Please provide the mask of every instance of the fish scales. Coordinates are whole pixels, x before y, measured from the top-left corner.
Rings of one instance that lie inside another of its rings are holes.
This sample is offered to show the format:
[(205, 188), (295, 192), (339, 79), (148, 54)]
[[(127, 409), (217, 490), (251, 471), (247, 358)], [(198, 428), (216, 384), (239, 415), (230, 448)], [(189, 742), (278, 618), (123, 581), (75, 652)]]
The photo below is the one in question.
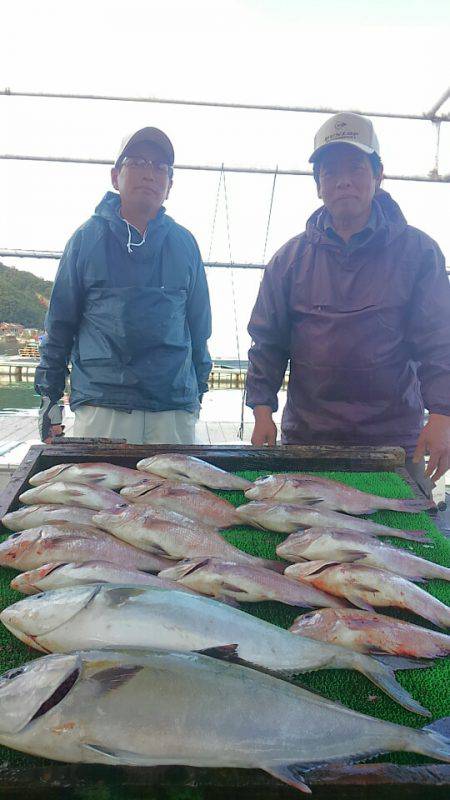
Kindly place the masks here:
[(165, 478), (206, 486), (213, 489), (232, 490), (246, 490), (252, 485), (250, 481), (232, 474), (196, 457), (178, 454), (159, 454), (137, 462), (137, 469), (159, 475)]
[(117, 493), (108, 489), (85, 484), (67, 483), (63, 481), (56, 481), (52, 483), (42, 484), (26, 491), (19, 495), (19, 500), (25, 504), (58, 503), (100, 510), (114, 507), (127, 505), (126, 500)]
[(411, 513), (416, 513), (436, 507), (434, 502), (425, 498), (403, 499), (395, 499), (383, 497), (359, 490), (340, 482), (319, 476), (312, 473), (288, 473), (272, 475), (257, 479), (252, 486), (244, 493), (249, 500), (259, 500), (270, 499), (275, 502), (316, 503), (321, 507), (356, 515), (363, 514), (371, 514), (379, 510), (388, 510)]
[(2, 518), (2, 524), (7, 528), (14, 531), (21, 531), (42, 525), (51, 524), (73, 524), (79, 527), (85, 526), (92, 527), (92, 517), (96, 510), (81, 507), (69, 506), (61, 504), (38, 504), (34, 505), (26, 505), (16, 511), (10, 512)]
[(58, 526), (44, 525), (32, 529), (15, 533), (0, 543), (0, 565), (20, 570), (29, 570), (41, 567), (51, 561), (79, 563), (94, 559), (105, 560), (119, 564), (124, 567), (141, 569), (146, 571), (157, 572), (169, 565), (169, 561), (154, 554), (138, 549), (100, 529), (65, 525)]
[(226, 597), (241, 602), (254, 602), (270, 600), (292, 605), (306, 607), (324, 606), (342, 607), (342, 602), (333, 596), (315, 589), (311, 592), (312, 587), (287, 578), (263, 567), (242, 565), (231, 562), (225, 562), (215, 558), (201, 560), (189, 560), (180, 562), (176, 565), (165, 569), (158, 575), (194, 589), (198, 592), (220, 598)]
[(386, 570), (411, 579), (437, 579), (450, 580), (450, 569), (417, 556), (404, 549), (395, 547), (362, 533), (350, 531), (321, 528), (311, 528), (304, 532), (291, 534), (286, 540), (277, 546), (276, 551), (279, 556), (293, 562), (307, 560), (330, 560), (342, 562), (353, 562)]
[(164, 509), (135, 505), (126, 508), (106, 511), (95, 515), (93, 519), (95, 524), (131, 544), (170, 559), (180, 560), (186, 558), (212, 556), (240, 563), (253, 564), (271, 568), (283, 572), (282, 562), (260, 558), (250, 555), (228, 543), (216, 530), (207, 526), (201, 526), (184, 516)]
[(365, 610), (324, 608), (298, 616), (289, 630), (293, 633), (336, 644), (366, 653), (380, 653), (421, 658), (435, 658), (450, 655), (450, 636), (401, 620)]
[(46, 470), (36, 473), (28, 481), (33, 486), (38, 486), (43, 484), (62, 480), (66, 483), (90, 484), (109, 489), (119, 489), (139, 483), (143, 478), (139, 471), (107, 462), (76, 462), (56, 465)]
[(374, 536), (390, 536), (422, 542), (426, 542), (430, 540), (424, 530), (402, 530), (386, 526), (363, 519), (322, 508), (311, 507), (288, 503), (275, 503), (271, 501), (253, 501), (236, 508), (237, 512), (244, 521), (273, 531), (291, 533), (301, 528), (322, 527), (357, 531)]
[(148, 476), (147, 480), (142, 478), (139, 484), (122, 489), (121, 494), (128, 502), (139, 504), (146, 504), (156, 508), (161, 507), (181, 514), (197, 522), (217, 528), (226, 528), (240, 525), (242, 521), (231, 503), (202, 487), (177, 481)]
[(362, 566), (355, 563), (338, 564), (324, 560), (291, 565), (285, 571), (286, 575), (311, 583), (318, 588), (344, 598), (359, 608), (373, 611), (374, 607), (398, 607), (412, 612), (443, 628), (450, 627), (450, 608), (427, 592), (401, 576), (377, 568)]

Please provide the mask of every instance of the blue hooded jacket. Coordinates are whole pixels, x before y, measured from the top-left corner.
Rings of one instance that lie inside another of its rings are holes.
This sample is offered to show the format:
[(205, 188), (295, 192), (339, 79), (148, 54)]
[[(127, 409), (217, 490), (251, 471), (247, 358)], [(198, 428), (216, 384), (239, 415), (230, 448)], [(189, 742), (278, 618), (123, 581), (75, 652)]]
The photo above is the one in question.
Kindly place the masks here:
[[(206, 277), (197, 243), (189, 231), (179, 225), (161, 208), (156, 218), (148, 223), (144, 244), (128, 246), (128, 225), (120, 216), (120, 195), (108, 191), (89, 220), (76, 231), (65, 248), (55, 280), (45, 324), (46, 333), (40, 347), (41, 357), (35, 380), (35, 391), (56, 401), (63, 395), (69, 358), (72, 362), (70, 403), (72, 410), (83, 404), (97, 405), (119, 410), (139, 410), (160, 411), (181, 409), (194, 413), (198, 411), (200, 398), (207, 389), (207, 381), (212, 365), (206, 342), (211, 334), (211, 313)], [(132, 228), (133, 239), (140, 235)]]

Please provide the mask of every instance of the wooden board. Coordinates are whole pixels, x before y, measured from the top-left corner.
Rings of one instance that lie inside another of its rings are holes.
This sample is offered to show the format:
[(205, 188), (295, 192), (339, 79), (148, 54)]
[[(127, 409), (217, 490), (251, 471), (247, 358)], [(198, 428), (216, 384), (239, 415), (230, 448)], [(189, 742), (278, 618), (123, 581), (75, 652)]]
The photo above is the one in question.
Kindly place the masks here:
[[(187, 767), (132, 768), (56, 764), (44, 768), (36, 767), (19, 771), (9, 769), (7, 764), (0, 765), (0, 797), (10, 800), (30, 800), (77, 799), (82, 796), (104, 800), (117, 800), (119, 786), (121, 800), (174, 800), (178, 797), (199, 800), (279, 800), (299, 797), (298, 792), (260, 771), (223, 769), (205, 770)], [(248, 446), (202, 446), (128, 445), (124, 442), (96, 439), (65, 439), (50, 445), (38, 445), (31, 448), (0, 497), (0, 516), (18, 507), (18, 495), (25, 489), (31, 475), (56, 464), (73, 461), (106, 461), (133, 467), (138, 459), (162, 452), (181, 452), (199, 457), (228, 470), (249, 469), (399, 471), (406, 480), (404, 451), (400, 448), (347, 447), (331, 446), (279, 446), (272, 448), (255, 448)], [(316, 800), (406, 800), (448, 798), (450, 789), (450, 765), (402, 766), (386, 763), (349, 766), (330, 766), (309, 772), (308, 781)], [(408, 480), (418, 495), (418, 488)]]

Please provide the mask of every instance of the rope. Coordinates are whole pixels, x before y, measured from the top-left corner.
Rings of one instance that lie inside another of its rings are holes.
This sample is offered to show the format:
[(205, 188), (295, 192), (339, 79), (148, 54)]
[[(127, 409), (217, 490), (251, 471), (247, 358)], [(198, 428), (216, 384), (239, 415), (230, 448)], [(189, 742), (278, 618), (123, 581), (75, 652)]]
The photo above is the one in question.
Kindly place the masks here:
[(276, 167), (273, 179), (271, 196), (270, 201), (268, 217), (267, 223), (263, 254), (262, 258), (262, 262), (265, 266), (265, 260), (271, 219), (275, 190), (276, 182), (278, 174), (278, 164)]
[(212, 225), (211, 232), (210, 242), (208, 254), (208, 263), (211, 259), (211, 254), (214, 236), (216, 220), (219, 201), (220, 191), (223, 174), (223, 163), (221, 172), (220, 170), (218, 186), (217, 190), (215, 207)]
[[(263, 253), (262, 262), (265, 267), (265, 263), (266, 253), (270, 227), (276, 182), (278, 174), (278, 165), (276, 165), (273, 180), (267, 221)], [(244, 416), (247, 393), (247, 378), (246, 378), (242, 393), (241, 410), (240, 425), (238, 431), (238, 438), (242, 441), (244, 437)], [(264, 274), (264, 270), (261, 271), (260, 284)]]
[[(233, 267), (230, 267), (233, 306), (234, 314), (235, 330), (237, 353), (238, 358), (239, 370), (241, 373), (242, 368), (240, 352), (239, 335), (237, 313), (236, 295), (235, 291), (234, 276), (234, 271)], [(233, 264), (233, 261), (231, 248), (230, 225), (229, 220), (228, 199), (225, 174), (223, 172), (223, 182), (225, 205), (226, 217), (227, 233), (229, 256), (230, 264)]]

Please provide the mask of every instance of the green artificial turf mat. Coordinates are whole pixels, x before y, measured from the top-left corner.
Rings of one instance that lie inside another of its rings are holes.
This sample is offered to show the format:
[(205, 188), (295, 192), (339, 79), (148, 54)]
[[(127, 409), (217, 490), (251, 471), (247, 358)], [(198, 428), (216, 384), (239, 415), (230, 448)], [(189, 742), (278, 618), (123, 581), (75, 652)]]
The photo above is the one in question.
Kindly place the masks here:
[[(347, 670), (323, 670), (298, 676), (296, 682), (360, 712), (412, 727), (421, 727), (431, 721), (405, 710), (358, 672)], [(429, 709), (433, 720), (450, 715), (450, 658), (436, 660), (431, 668), (396, 672), (398, 681), (421, 703)], [(426, 513), (412, 514), (383, 511), (370, 516), (371, 520), (394, 528), (414, 530), (423, 529), (429, 533), (430, 541), (425, 544), (389, 537), (389, 542), (439, 564), (450, 567), (450, 542), (438, 530)], [(359, 489), (381, 496), (396, 498), (413, 497), (412, 490), (398, 474), (385, 472), (375, 473), (318, 472), (317, 475), (335, 479)], [(276, 558), (275, 547), (289, 535), (243, 527), (222, 531), (226, 539), (247, 552), (266, 558)], [(4, 627), (0, 625), (0, 673), (39, 656), (13, 637)], [(240, 605), (242, 609), (276, 625), (287, 628), (303, 610), (272, 602)], [(0, 568), (0, 605), (1, 609), (23, 597), (9, 588), (9, 584), (16, 571)], [(0, 747), (0, 759), (17, 768), (50, 762)], [(441, 601), (450, 605), (450, 583), (442, 580), (431, 580), (423, 587)], [(421, 756), (408, 753), (383, 754), (374, 761), (394, 761), (398, 764), (417, 764), (431, 761)], [(389, 614), (435, 630), (431, 623), (400, 611), (389, 609)], [(237, 506), (247, 502), (242, 492), (216, 492)], [(266, 471), (243, 471), (238, 474), (251, 480), (270, 473)]]

